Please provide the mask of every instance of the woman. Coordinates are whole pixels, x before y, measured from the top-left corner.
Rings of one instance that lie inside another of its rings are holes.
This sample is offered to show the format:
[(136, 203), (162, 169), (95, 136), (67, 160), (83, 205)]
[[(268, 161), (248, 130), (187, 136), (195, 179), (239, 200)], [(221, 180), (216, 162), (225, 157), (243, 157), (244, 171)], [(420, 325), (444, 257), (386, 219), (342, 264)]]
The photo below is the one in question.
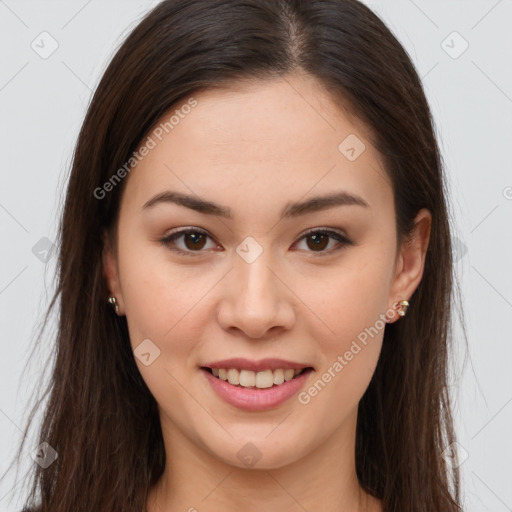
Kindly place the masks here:
[(35, 465), (31, 502), (26, 505), (41, 512), (95, 511), (266, 510), (425, 512), (461, 510), (458, 471), (446, 454), (455, 440), (447, 384), (448, 333), (452, 271), (450, 234), (441, 161), (428, 105), (419, 79), (406, 52), (378, 17), (357, 0), (164, 0), (143, 19), (118, 50), (94, 94), (77, 143), (60, 230), (59, 286), (51, 305), (60, 304), (56, 359), (40, 439), (40, 463)]

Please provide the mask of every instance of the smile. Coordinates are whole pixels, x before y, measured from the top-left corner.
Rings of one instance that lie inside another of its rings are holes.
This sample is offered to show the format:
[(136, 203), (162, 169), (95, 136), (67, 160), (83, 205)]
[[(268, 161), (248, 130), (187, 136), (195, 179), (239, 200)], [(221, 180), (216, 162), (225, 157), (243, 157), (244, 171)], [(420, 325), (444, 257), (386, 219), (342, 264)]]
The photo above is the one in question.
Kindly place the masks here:
[(247, 388), (253, 388), (264, 389), (281, 385), (285, 382), (290, 381), (309, 368), (297, 369), (283, 369), (279, 368), (274, 370), (268, 369), (257, 372), (243, 369), (241, 370), (233, 368), (228, 369), (222, 368), (204, 368), (210, 371), (216, 377), (222, 380), (227, 381), (232, 385)]
[[(281, 369), (256, 371), (246, 370), (231, 369), (201, 367), (200, 371), (206, 378), (216, 395), (225, 402), (235, 407), (249, 411), (261, 411), (276, 408), (298, 393), (305, 385), (308, 378), (314, 371), (312, 367), (297, 369)], [(218, 372), (218, 376), (214, 375), (213, 371)]]

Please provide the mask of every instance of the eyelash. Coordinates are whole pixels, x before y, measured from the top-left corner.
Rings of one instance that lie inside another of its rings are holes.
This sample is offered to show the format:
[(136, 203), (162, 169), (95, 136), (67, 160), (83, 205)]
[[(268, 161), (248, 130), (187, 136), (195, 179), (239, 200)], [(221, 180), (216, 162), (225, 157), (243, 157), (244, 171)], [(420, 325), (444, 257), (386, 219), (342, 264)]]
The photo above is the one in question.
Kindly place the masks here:
[[(203, 250), (195, 251), (185, 251), (172, 246), (177, 238), (192, 233), (203, 235), (213, 239), (206, 231), (198, 228), (186, 228), (173, 232), (160, 240), (162, 244), (174, 252), (178, 254), (195, 257), (200, 256)], [(340, 245), (333, 249), (316, 253), (319, 256), (329, 255), (330, 254), (353, 244), (353, 242), (344, 235), (338, 232), (328, 229), (314, 228), (305, 232), (299, 239), (299, 241), (312, 235), (318, 234), (325, 235), (338, 241)], [(309, 252), (314, 253), (317, 251), (306, 251)]]

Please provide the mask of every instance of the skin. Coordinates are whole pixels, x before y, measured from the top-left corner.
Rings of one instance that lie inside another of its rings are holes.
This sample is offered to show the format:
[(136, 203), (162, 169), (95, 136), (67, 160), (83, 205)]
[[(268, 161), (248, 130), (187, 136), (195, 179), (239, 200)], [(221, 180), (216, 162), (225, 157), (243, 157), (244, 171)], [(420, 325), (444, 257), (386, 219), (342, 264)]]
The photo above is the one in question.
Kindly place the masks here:
[[(397, 313), (397, 301), (410, 298), (422, 278), (432, 219), (427, 209), (418, 212), (415, 229), (409, 241), (397, 245), (393, 192), (379, 153), (370, 143), (365, 127), (344, 113), (315, 78), (299, 74), (271, 81), (239, 84), (229, 89), (204, 89), (193, 95), (199, 104), (131, 171), (121, 201), (118, 229), (113, 244), (105, 237), (104, 268), (109, 290), (118, 300), (120, 315), (126, 315), (133, 349), (148, 337), (161, 353), (148, 367), (136, 357), (137, 366), (159, 406), (167, 462), (166, 471), (149, 493), (147, 511), (260, 511), (323, 511), (327, 512), (382, 511), (382, 504), (359, 489), (354, 458), (357, 408), (375, 370), (381, 348), (384, 328), (379, 329), (357, 355), (306, 405), (293, 397), (275, 409), (262, 412), (243, 411), (224, 402), (212, 389), (199, 367), (207, 362), (238, 356), (256, 360), (277, 357), (305, 363), (316, 368), (303, 389), (308, 389), (350, 348), (353, 341), (386, 314), (389, 323), (404, 320)], [(370, 206), (344, 205), (290, 219), (278, 219), (285, 204), (340, 190), (361, 196)], [(166, 189), (195, 195), (233, 209), (233, 220), (203, 214), (173, 203), (161, 203), (143, 211), (144, 203)], [(160, 242), (173, 228), (196, 227), (209, 232), (206, 238), (177, 237), (175, 247), (190, 253), (181, 256)], [(324, 239), (319, 250), (304, 233), (308, 228), (328, 228), (345, 233), (354, 244), (343, 246), (333, 238)], [(355, 161), (349, 161), (337, 148), (348, 134), (356, 134), (367, 147)], [(254, 238), (264, 250), (254, 262), (248, 264), (235, 250), (248, 235)], [(236, 454), (250, 441), (262, 456), (252, 467), (245, 464)]]

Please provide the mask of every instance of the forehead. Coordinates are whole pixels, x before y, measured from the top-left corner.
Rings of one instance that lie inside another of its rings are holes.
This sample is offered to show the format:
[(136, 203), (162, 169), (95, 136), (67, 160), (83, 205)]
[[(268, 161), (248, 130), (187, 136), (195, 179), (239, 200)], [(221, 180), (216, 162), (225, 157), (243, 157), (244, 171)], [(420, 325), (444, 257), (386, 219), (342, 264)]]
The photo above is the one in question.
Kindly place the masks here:
[[(131, 172), (125, 193), (128, 201), (141, 205), (153, 194), (169, 189), (196, 194), (222, 204), (231, 204), (234, 211), (272, 202), (279, 211), (285, 201), (334, 190), (348, 190), (363, 197), (374, 207), (388, 203), (392, 197), (391, 186), (387, 177), (379, 154), (370, 142), (364, 125), (346, 114), (316, 79), (306, 76), (291, 76), (258, 83), (241, 82), (228, 88), (203, 89), (191, 95), (195, 101), (195, 106), (184, 109), (190, 96), (176, 104), (155, 126), (150, 134), (156, 145)], [(167, 121), (174, 115), (172, 125)]]

